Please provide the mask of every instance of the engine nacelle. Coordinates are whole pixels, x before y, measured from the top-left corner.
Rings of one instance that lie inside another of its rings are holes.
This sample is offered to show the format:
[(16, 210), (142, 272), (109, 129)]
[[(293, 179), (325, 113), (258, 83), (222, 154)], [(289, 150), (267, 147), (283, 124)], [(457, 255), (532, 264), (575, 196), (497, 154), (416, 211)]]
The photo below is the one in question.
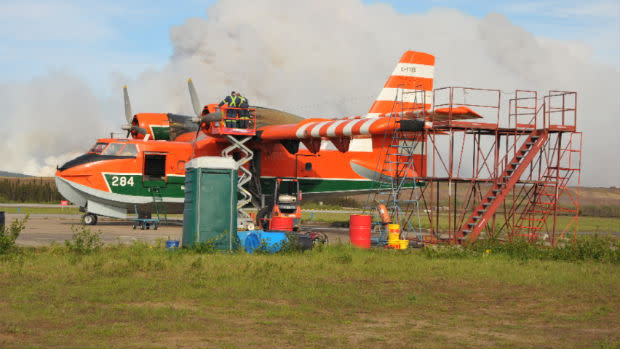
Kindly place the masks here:
[(167, 113), (137, 113), (132, 120), (131, 127), (129, 128), (132, 138), (137, 139), (143, 139), (148, 135), (150, 140), (168, 140), (173, 141), (182, 134), (194, 132), (198, 131), (198, 125), (191, 120), (193, 119), (189, 116)]

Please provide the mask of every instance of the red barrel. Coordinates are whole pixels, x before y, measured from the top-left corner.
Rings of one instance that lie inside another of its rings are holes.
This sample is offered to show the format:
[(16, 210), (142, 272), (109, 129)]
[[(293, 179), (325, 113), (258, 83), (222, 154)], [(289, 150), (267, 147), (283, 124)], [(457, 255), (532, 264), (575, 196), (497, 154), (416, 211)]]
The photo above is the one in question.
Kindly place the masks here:
[(350, 240), (353, 245), (362, 248), (370, 248), (371, 238), (371, 215), (350, 215)]
[(293, 229), (293, 224), (294, 222), (292, 217), (274, 217), (271, 219), (270, 230), (277, 231), (292, 231)]

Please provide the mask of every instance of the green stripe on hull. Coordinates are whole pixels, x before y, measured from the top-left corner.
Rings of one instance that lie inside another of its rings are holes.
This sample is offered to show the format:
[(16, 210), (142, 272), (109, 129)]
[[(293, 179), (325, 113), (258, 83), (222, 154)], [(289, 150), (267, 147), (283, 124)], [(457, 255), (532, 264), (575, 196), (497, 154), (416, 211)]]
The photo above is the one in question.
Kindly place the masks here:
[[(184, 198), (185, 195), (184, 190), (185, 176), (169, 176), (166, 182), (157, 182), (149, 181), (143, 182), (143, 175), (112, 174), (105, 174), (105, 179), (112, 192), (117, 194), (152, 197), (149, 188), (154, 186), (158, 183), (162, 183), (161, 193), (163, 197), (180, 198)], [(299, 178), (300, 188), (303, 193), (353, 192), (377, 189), (377, 184), (369, 180), (356, 181), (358, 180), (332, 179), (303, 178)], [(273, 193), (273, 178), (261, 178), (261, 185), (263, 193), (268, 195)], [(414, 184), (408, 183), (403, 187), (411, 188)], [(423, 183), (417, 183), (417, 187), (425, 185)]]
[[(113, 174), (105, 174), (104, 177), (112, 193), (127, 195), (152, 197), (149, 188), (153, 186), (156, 182), (143, 182), (143, 176), (141, 175)], [(162, 197), (179, 198), (184, 198), (184, 184), (185, 176), (169, 176), (166, 182), (158, 182), (163, 184), (160, 190)]]
[(169, 127), (167, 126), (151, 126), (152, 132), (153, 132), (153, 136), (155, 140), (169, 140), (170, 138), (169, 131)]
[[(376, 190), (378, 185), (369, 180), (356, 180), (334, 179), (301, 178), (300, 178), (298, 179), (302, 193), (317, 193), (340, 192), (351, 192), (369, 190)], [(273, 190), (273, 178), (261, 178), (261, 186), (264, 194), (271, 194)], [(412, 188), (414, 183), (407, 183), (402, 187), (407, 188)], [(417, 187), (422, 186), (425, 184), (417, 182)]]

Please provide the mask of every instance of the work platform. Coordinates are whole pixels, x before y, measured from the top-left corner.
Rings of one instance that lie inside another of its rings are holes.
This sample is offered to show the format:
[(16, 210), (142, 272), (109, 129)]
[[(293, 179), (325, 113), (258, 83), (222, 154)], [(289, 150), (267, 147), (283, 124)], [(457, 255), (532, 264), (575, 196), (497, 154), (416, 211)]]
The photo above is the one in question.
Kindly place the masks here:
[(224, 148), (221, 153), (221, 157), (234, 159), (236, 165), (239, 171), (237, 186), (237, 191), (239, 195), (237, 199), (237, 228), (241, 230), (250, 230), (254, 229), (254, 219), (243, 209), (247, 204), (252, 203), (252, 195), (246, 185), (252, 180), (253, 174), (246, 164), (250, 163), (254, 157), (254, 151), (246, 145), (256, 134), (256, 108), (233, 108), (225, 107), (217, 107), (214, 111), (222, 114), (221, 120), (211, 121), (207, 124), (201, 125), (204, 132), (212, 136), (226, 139), (230, 145)]
[[(577, 93), (567, 91), (551, 91), (539, 98), (537, 91), (519, 90), (509, 93), (498, 90), (461, 87), (447, 87), (433, 90), (433, 103), (422, 101), (418, 105), (432, 104), (431, 110), (413, 109), (397, 114), (424, 120), (427, 126), (423, 132), (406, 132), (398, 136), (419, 143), (420, 152), (425, 160), (417, 164), (405, 154), (398, 154), (401, 162), (413, 165), (418, 177), (407, 179), (411, 182), (425, 182), (413, 192), (402, 185), (390, 194), (394, 201), (416, 202), (405, 211), (399, 206), (397, 220), (404, 226), (412, 226), (411, 222), (425, 222), (411, 239), (426, 242), (470, 243), (479, 238), (511, 239), (524, 238), (532, 242), (542, 240), (553, 246), (564, 239), (575, 240), (577, 231), (581, 164), (581, 132), (577, 132)], [(452, 115), (451, 110), (469, 109), (475, 119), (463, 120), (462, 115)], [(384, 157), (385, 163), (391, 150), (387, 148)]]

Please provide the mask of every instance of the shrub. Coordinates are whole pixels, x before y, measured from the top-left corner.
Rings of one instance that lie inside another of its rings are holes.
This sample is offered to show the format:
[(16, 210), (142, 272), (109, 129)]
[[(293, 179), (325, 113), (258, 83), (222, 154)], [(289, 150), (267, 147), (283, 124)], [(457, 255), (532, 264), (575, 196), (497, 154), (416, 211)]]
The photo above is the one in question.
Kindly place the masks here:
[(579, 207), (579, 215), (582, 216), (605, 217), (620, 217), (620, 206), (616, 205), (584, 205)]
[(5, 226), (0, 229), (0, 254), (4, 254), (13, 251), (15, 248), (15, 242), (21, 232), (25, 228), (25, 224), (30, 216), (26, 215), (23, 219), (17, 219), (13, 221), (9, 227)]
[(195, 242), (192, 247), (192, 250), (197, 253), (202, 254), (212, 254), (216, 252), (217, 251), (215, 247), (215, 239), (212, 239), (207, 241), (201, 242)]
[(69, 251), (80, 254), (89, 254), (96, 251), (100, 250), (103, 245), (103, 243), (100, 236), (102, 232), (96, 232), (94, 233), (84, 226), (80, 225), (81, 226), (72, 226), (71, 229), (73, 231), (72, 240), (65, 240), (65, 245)]
[(423, 254), (429, 258), (451, 258), (484, 257), (495, 255), (503, 255), (511, 258), (525, 260), (531, 259), (546, 260), (580, 261), (591, 260), (609, 263), (620, 263), (620, 241), (610, 236), (600, 236), (596, 235), (578, 236), (576, 244), (571, 241), (555, 247), (545, 246), (541, 243), (532, 243), (524, 239), (518, 239), (502, 242), (495, 239), (481, 239), (472, 244), (464, 246), (428, 246), (423, 249)]

